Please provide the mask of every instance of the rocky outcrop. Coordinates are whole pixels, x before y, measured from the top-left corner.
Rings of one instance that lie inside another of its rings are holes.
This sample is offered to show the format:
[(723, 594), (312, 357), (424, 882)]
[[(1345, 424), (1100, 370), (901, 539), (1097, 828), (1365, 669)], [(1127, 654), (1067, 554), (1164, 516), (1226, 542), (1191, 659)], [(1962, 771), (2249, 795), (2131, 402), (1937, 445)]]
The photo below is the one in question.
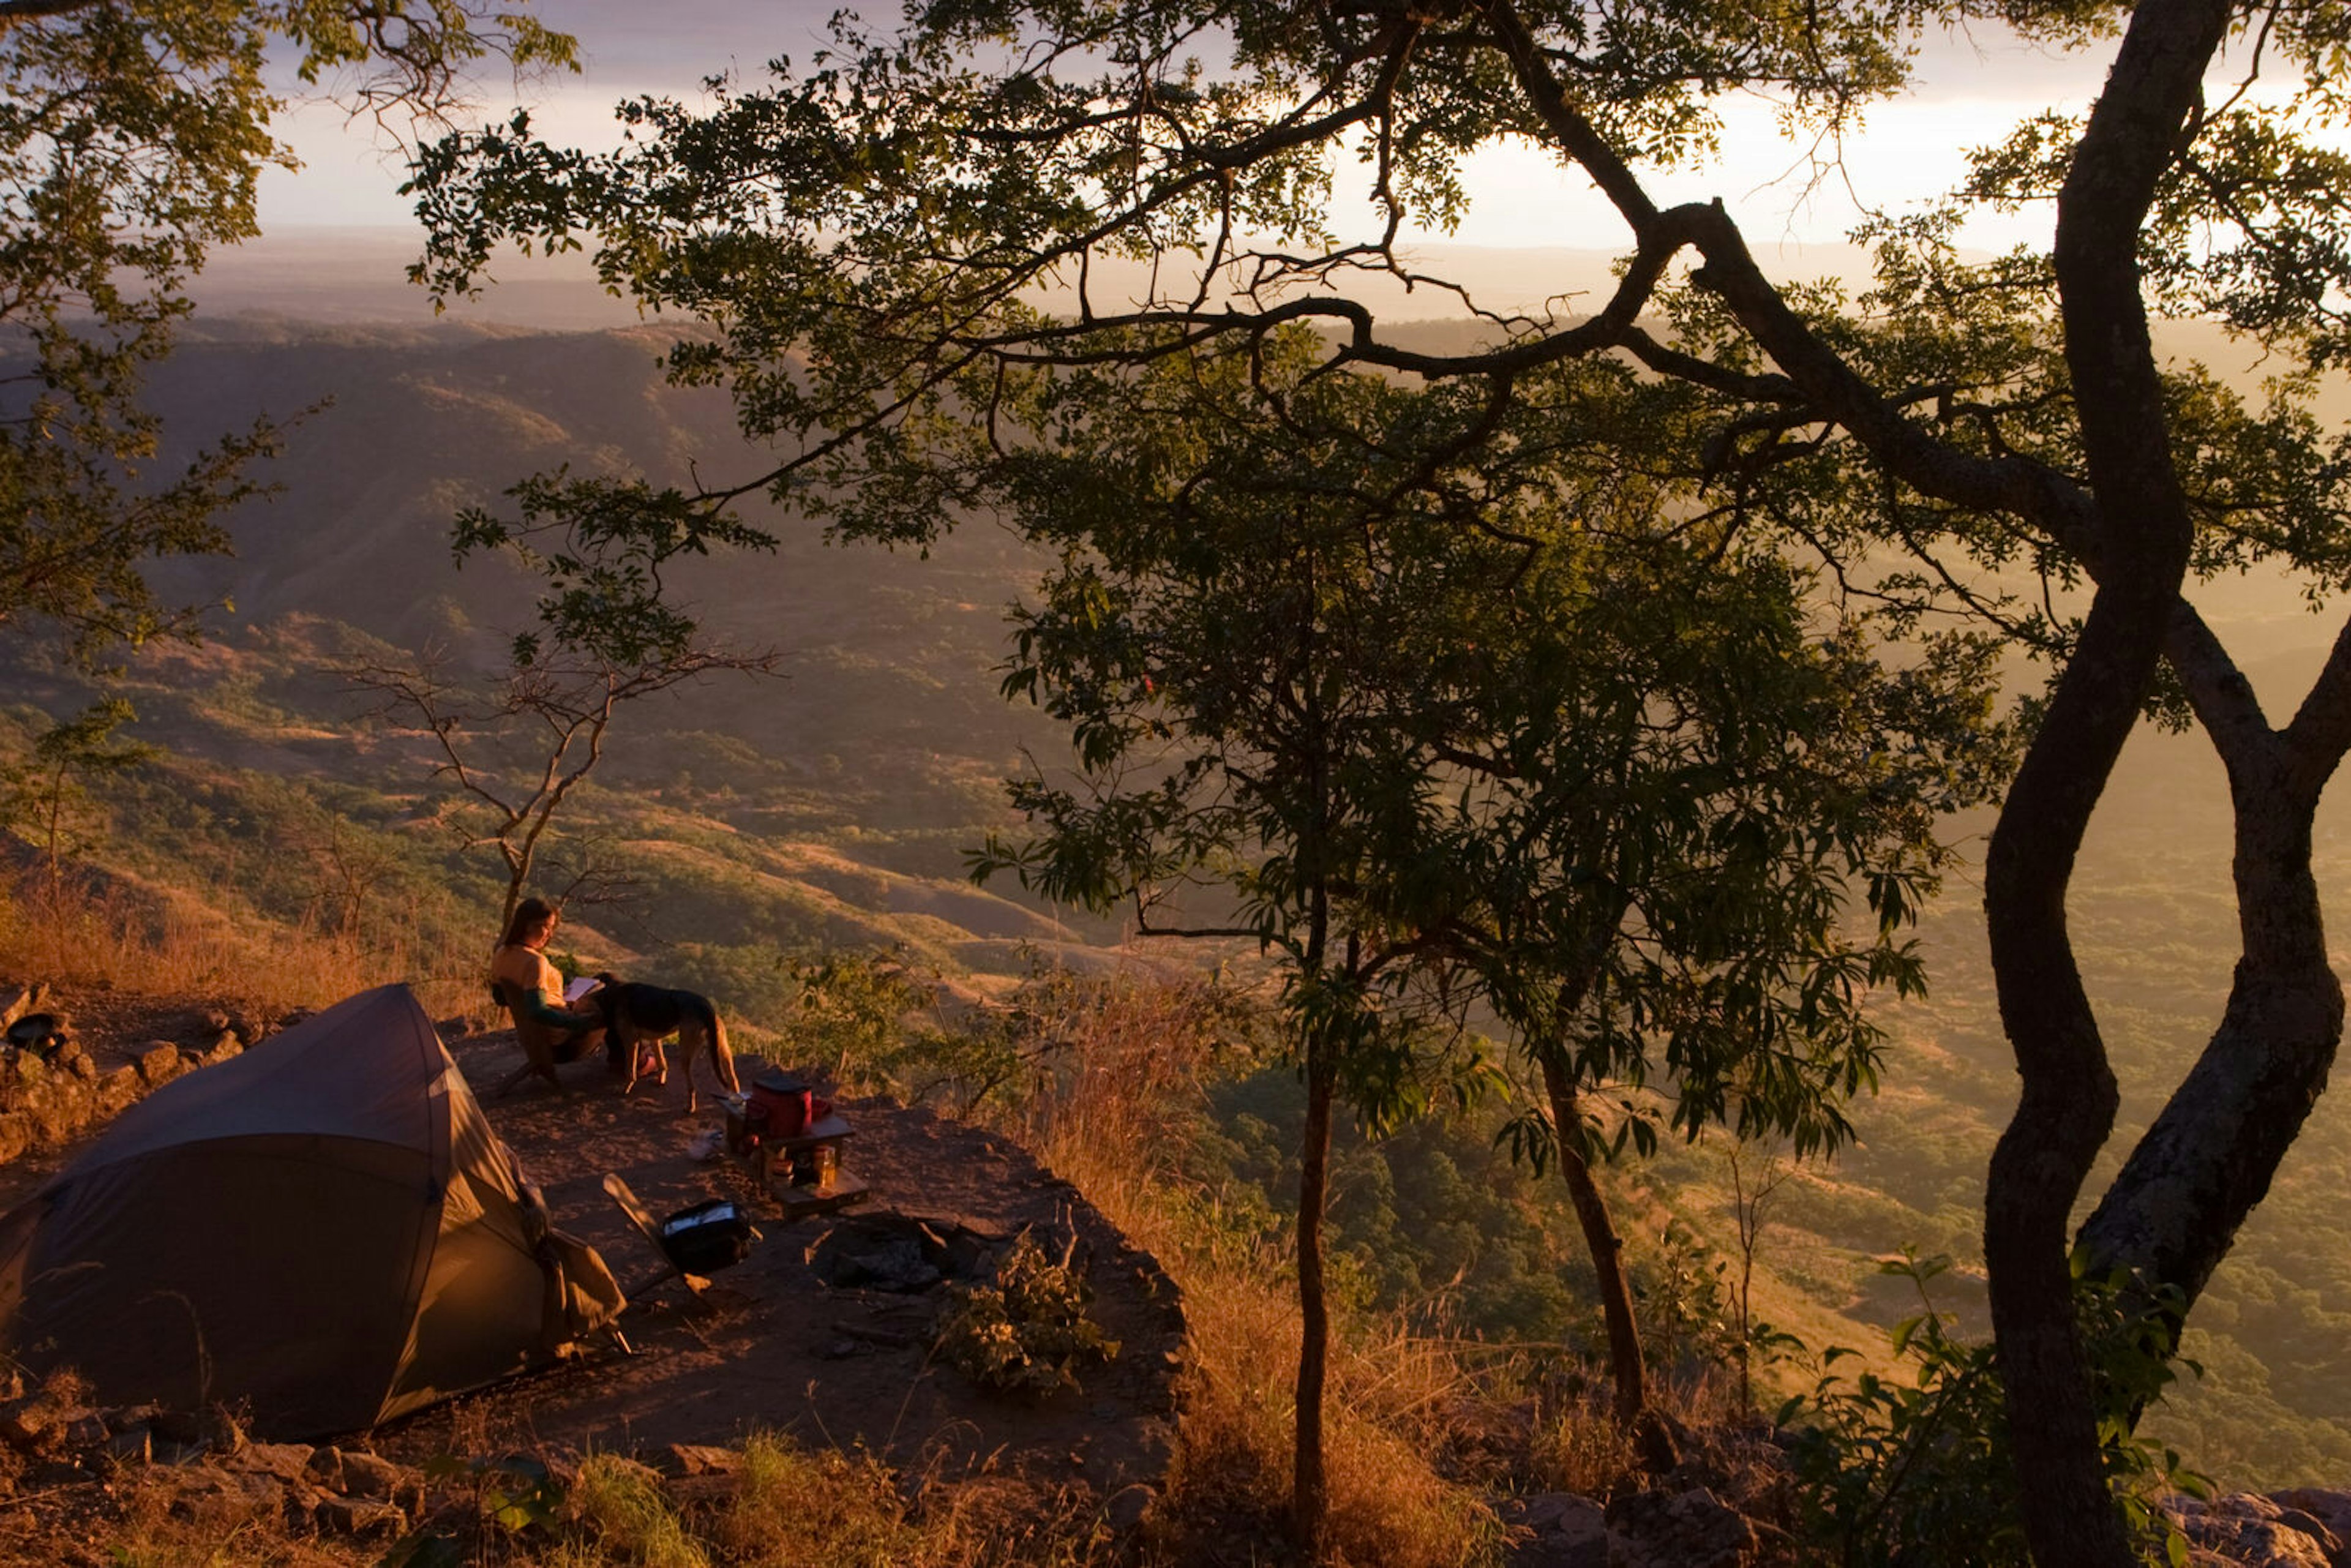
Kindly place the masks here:
[[(125, 1060), (103, 1067), (74, 1032), (69, 1019), (57, 1015), (57, 1042), (50, 1050), (8, 1050), (0, 1061), (0, 1164), (14, 1160), (31, 1151), (59, 1146), (110, 1118), (154, 1089), (191, 1071), (219, 1062), (243, 1051), (248, 1040), (270, 1031), (214, 1010), (194, 1016), (184, 1031), (187, 1038), (124, 1044), (113, 1052)], [(47, 988), (0, 985), (0, 1020), (15, 1022), (45, 1000)]]
[(121, 1467), (136, 1468), (172, 1517), (199, 1523), (249, 1518), (258, 1505), (279, 1513), (290, 1528), (327, 1535), (391, 1540), (405, 1533), (424, 1511), (425, 1485), (422, 1472), (362, 1450), (250, 1441), (235, 1419), (218, 1410), (194, 1416), (147, 1406), (101, 1408), (80, 1405), (68, 1380), (29, 1394), (14, 1379), (0, 1388), (0, 1445), (14, 1452), (18, 1469), (37, 1477), (118, 1473)]
[(2164, 1508), (2191, 1548), (2189, 1561), (2202, 1568), (2351, 1568), (2351, 1538), (2344, 1528), (2351, 1525), (2351, 1492), (2295, 1488), (2272, 1495), (2236, 1493), (2210, 1500), (2179, 1497), (2165, 1500)]

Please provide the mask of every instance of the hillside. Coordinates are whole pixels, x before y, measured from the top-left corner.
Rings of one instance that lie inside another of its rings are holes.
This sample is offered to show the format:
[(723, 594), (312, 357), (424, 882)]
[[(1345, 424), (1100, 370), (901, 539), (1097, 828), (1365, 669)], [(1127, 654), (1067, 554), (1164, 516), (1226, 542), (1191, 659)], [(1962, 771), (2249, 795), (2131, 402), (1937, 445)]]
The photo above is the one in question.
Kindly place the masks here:
[[(447, 519), (537, 468), (737, 477), (758, 470), (721, 398), (662, 386), (650, 329), (549, 336), (490, 328), (323, 329), (256, 321), (217, 329), (168, 364), (157, 404), (183, 436), (316, 403), (275, 470), (284, 494), (237, 516), (235, 560), (175, 564), (158, 579), (168, 593), (234, 601), (200, 648), (154, 648), (129, 674), (145, 734), (172, 756), (109, 789), (113, 825), (99, 860), (134, 905), (158, 911), (176, 899), (314, 931), (329, 923), (334, 873), (356, 858), (375, 867), (370, 918), (398, 928), (407, 970), (467, 1002), (496, 899), (487, 866), (431, 827), (429, 761), (419, 745), (372, 727), (331, 667), (380, 642), (486, 661), (528, 613), (527, 585), (502, 563), (450, 564)], [(1042, 958), (1106, 967), (1115, 933), (962, 881), (962, 852), (1007, 818), (997, 784), (1028, 748), (1056, 755), (1050, 727), (995, 695), (1004, 604), (1022, 591), (1028, 563), (994, 530), (967, 527), (925, 559), (835, 547), (780, 518), (776, 554), (707, 564), (685, 583), (717, 628), (785, 651), (783, 681), (713, 683), (631, 715), (576, 823), (624, 857), (636, 883), (628, 904), (581, 911), (566, 932), (584, 960), (636, 967), (711, 992), (758, 1036), (789, 1024), (804, 962), (837, 951), (891, 950), (966, 994), (1004, 990)], [(1757, 1313), (1813, 1343), (1873, 1345), (1907, 1306), (1874, 1275), (1871, 1260), (1910, 1243), (1961, 1260), (1949, 1304), (1980, 1332), (1980, 1287), (1970, 1284), (1984, 1157), (2005, 1115), (2012, 1078), (1994, 1015), (1971, 877), (1959, 873), (1921, 925), (1935, 973), (1930, 999), (1894, 1010), (1884, 1093), (1858, 1108), (1859, 1146), (1780, 1189), (1760, 1246)], [(2177, 1391), (2157, 1423), (2193, 1464), (2238, 1484), (2327, 1483), (2351, 1473), (2351, 1238), (2331, 1222), (2329, 1198), (2351, 1179), (2351, 1113), (2325, 1103), (2195, 1319), (2188, 1351), (2210, 1375)], [(2125, 1127), (2141, 1126), (2217, 1017), (2233, 952), (2222, 780), (2199, 737), (2142, 735), (2097, 821), (2079, 883), (2074, 929), (2125, 1085)], [(1511, 1169), (1480, 1122), (1350, 1145), (1337, 1224), (1365, 1306), (1442, 1310), (1452, 1327), (1502, 1342), (1581, 1332), (1587, 1312), (1563, 1197)], [(1703, 1277), (1732, 1250), (1723, 1156), (1708, 1146), (1674, 1151), (1619, 1179), (1653, 1291), (1677, 1268)], [(1278, 1226), (1295, 1085), (1273, 1071), (1218, 1090), (1226, 1144), (1198, 1176), (1230, 1195), (1240, 1228)], [(2319, 648), (2322, 625), (2265, 584), (2227, 584), (2213, 616), (2259, 641), (2281, 677)], [(2321, 814), (2319, 865), (2324, 886), (2351, 873), (2351, 807)], [(62, 712), (84, 693), (57, 670), (24, 667), (11, 683), (20, 701)]]

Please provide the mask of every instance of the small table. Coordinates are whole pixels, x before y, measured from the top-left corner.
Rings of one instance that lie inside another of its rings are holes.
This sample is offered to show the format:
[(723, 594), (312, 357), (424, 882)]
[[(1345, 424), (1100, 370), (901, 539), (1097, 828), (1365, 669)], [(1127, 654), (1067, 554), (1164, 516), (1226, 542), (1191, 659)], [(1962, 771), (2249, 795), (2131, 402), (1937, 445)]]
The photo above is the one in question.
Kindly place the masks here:
[[(825, 1114), (795, 1137), (754, 1143), (747, 1158), (756, 1183), (780, 1205), (788, 1220), (831, 1212), (864, 1200), (870, 1190), (867, 1183), (846, 1175), (841, 1168), (841, 1145), (854, 1134), (847, 1120), (836, 1112)], [(802, 1155), (813, 1158), (817, 1178), (811, 1182), (795, 1182), (792, 1173), (803, 1164)], [(739, 1132), (730, 1111), (729, 1141)]]

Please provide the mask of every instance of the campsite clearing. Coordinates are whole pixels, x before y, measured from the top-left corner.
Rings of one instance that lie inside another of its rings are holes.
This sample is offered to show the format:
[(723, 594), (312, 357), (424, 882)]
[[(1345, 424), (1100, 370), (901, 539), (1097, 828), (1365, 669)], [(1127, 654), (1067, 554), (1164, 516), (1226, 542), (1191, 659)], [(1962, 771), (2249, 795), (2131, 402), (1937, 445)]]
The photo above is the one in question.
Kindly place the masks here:
[[(761, 1431), (784, 1432), (809, 1445), (869, 1451), (919, 1485), (967, 1490), (977, 1506), (1006, 1515), (1130, 1511), (1112, 1501), (1159, 1485), (1171, 1448), (1184, 1327), (1176, 1288), (1148, 1255), (1136, 1251), (1075, 1191), (1005, 1138), (924, 1112), (877, 1101), (846, 1102), (871, 1198), (854, 1213), (788, 1222), (734, 1162), (697, 1162), (688, 1146), (718, 1115), (686, 1116), (665, 1096), (624, 1097), (597, 1063), (565, 1069), (567, 1094), (533, 1085), (483, 1105), (490, 1124), (544, 1192), (555, 1224), (597, 1247), (624, 1284), (653, 1280), (659, 1261), (601, 1187), (605, 1172), (619, 1172), (657, 1215), (717, 1196), (742, 1200), (764, 1233), (760, 1244), (697, 1300), (673, 1281), (647, 1290), (622, 1322), (633, 1354), (603, 1351), (439, 1405), (345, 1440), (415, 1467), (439, 1458), (532, 1453), (569, 1465), (586, 1454), (634, 1455), (674, 1470), (675, 1452), (737, 1443)], [(1086, 1266), (1092, 1319), (1121, 1350), (1107, 1364), (1081, 1371), (1081, 1387), (1020, 1399), (983, 1392), (932, 1352), (933, 1328), (957, 1273), (979, 1267), (1025, 1230)], [(447, 1041), (468, 1082), (484, 1093), (517, 1059), (511, 1032)], [(0, 1166), (0, 1208), (19, 1204), (78, 1152), (78, 1144)], [(0, 1535), (22, 1546), (25, 1529), (70, 1498), (20, 1511), (0, 1493)], [(107, 1512), (108, 1475), (89, 1475), (90, 1511)], [(92, 1051), (118, 1044), (85, 1029)], [(746, 1056), (746, 1080), (764, 1064)]]

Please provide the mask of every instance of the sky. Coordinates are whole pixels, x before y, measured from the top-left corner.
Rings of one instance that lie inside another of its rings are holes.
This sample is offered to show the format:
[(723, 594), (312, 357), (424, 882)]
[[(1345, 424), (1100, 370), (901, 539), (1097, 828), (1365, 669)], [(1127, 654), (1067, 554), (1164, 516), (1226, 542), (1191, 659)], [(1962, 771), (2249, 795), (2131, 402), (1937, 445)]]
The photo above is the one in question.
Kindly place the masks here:
[[(2054, 59), (1995, 31), (1930, 38), (1921, 49), (1919, 90), (1871, 110), (1865, 132), (1845, 144), (1842, 176), (1817, 182), (1807, 178), (1805, 147), (1781, 137), (1771, 105), (1746, 99), (1727, 104), (1725, 151), (1720, 162), (1656, 181), (1657, 194), (1668, 200), (1721, 197), (1760, 248), (1836, 244), (1862, 215), (1861, 202), (1899, 210), (1949, 186), (1963, 170), (1963, 152), (2038, 110), (2084, 107), (2105, 68), (2105, 55)], [(581, 40), (584, 71), (528, 85), (524, 94), (544, 135), (596, 147), (613, 140), (612, 105), (643, 92), (694, 96), (706, 75), (731, 69), (750, 76), (778, 53), (804, 59), (820, 47), (836, 0), (667, 0), (658, 6), (622, 0), (538, 0), (539, 17)], [(288, 226), (412, 226), (408, 206), (396, 193), (402, 169), (370, 124), (351, 125), (329, 104), (300, 107), (279, 125), (306, 164), (299, 172), (266, 175), (262, 193), (264, 232)], [(1481, 153), (1467, 170), (1471, 211), (1458, 232), (1429, 238), (1473, 246), (1613, 248), (1623, 232), (1594, 192), (1561, 171), (1554, 154), (1531, 146), (1499, 146)], [(2043, 213), (1978, 224), (1968, 239), (1988, 248), (2045, 238)], [(483, 89), (481, 117), (505, 119), (515, 93), (503, 79)]]

